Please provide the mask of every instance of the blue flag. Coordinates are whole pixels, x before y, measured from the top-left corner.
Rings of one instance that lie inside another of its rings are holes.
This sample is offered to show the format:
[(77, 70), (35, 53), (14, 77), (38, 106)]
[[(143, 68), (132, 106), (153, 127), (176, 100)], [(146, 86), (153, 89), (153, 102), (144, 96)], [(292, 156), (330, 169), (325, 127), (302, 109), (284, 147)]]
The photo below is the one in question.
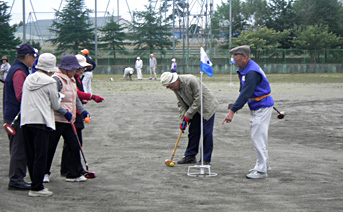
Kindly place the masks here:
[(201, 46), (201, 53), (200, 51), (201, 55), (201, 71), (205, 73), (209, 76), (212, 77), (213, 75), (212, 64), (203, 48)]

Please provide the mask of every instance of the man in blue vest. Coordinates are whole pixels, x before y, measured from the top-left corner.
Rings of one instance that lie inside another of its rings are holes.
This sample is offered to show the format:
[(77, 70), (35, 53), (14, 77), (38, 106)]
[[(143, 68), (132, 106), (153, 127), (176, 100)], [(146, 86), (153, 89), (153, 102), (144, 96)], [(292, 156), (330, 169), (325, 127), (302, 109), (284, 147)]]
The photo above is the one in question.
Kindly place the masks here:
[[(17, 50), (17, 57), (10, 69), (6, 79), (4, 87), (3, 106), (3, 110), (4, 122), (10, 124), (15, 118), (20, 111), (22, 92), (23, 85), (26, 78), (29, 73), (29, 67), (32, 67), (35, 61), (38, 56), (38, 52), (35, 48), (28, 44), (22, 44)], [(30, 190), (31, 185), (23, 180), (26, 175), (26, 168), (27, 162), (25, 154), (25, 149), (23, 133), (20, 127), (20, 118), (18, 118), (14, 124), (13, 127), (16, 132), (16, 135), (9, 135), (10, 145), (10, 158), (9, 177), (10, 179), (8, 187), (9, 190)]]
[(272, 110), (274, 103), (273, 99), (271, 96), (271, 90), (269, 82), (261, 67), (254, 61), (250, 59), (250, 47), (246, 45), (231, 49), (230, 52), (233, 56), (235, 63), (238, 68), (237, 74), (238, 73), (241, 85), (240, 88), (240, 94), (238, 98), (231, 108), (229, 112), (226, 116), (222, 124), (231, 122), (236, 112), (240, 109), (248, 102), (248, 105), (251, 111), (250, 128), (250, 134), (257, 158), (255, 166), (246, 176), (249, 179), (260, 179), (268, 177), (267, 172), (272, 170), (269, 165), (268, 148), (268, 131)]

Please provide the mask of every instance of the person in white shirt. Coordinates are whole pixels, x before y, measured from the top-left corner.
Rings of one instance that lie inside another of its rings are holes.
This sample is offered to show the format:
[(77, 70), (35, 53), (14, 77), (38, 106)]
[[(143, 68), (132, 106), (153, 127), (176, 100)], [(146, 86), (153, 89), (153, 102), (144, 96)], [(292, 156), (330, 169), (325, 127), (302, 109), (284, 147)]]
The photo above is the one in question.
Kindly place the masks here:
[(176, 59), (174, 58), (170, 61), (172, 61), (171, 67), (171, 71), (172, 73), (176, 73), (177, 71), (177, 66)]
[(131, 80), (132, 82), (132, 77), (131, 77), (134, 71), (134, 69), (130, 67), (125, 67), (123, 70), (124, 74), (123, 75), (123, 79), (126, 80)]
[(135, 62), (135, 67), (137, 71), (137, 76), (138, 80), (142, 80), (143, 79), (142, 77), (142, 73), (143, 61), (139, 58), (141, 57), (137, 57), (136, 64)]
[(149, 58), (150, 68), (150, 78), (148, 79), (152, 80), (152, 74), (154, 74), (154, 78), (155, 80), (157, 79), (156, 74), (157, 61), (155, 57), (154, 58), (154, 54), (150, 54), (150, 60)]

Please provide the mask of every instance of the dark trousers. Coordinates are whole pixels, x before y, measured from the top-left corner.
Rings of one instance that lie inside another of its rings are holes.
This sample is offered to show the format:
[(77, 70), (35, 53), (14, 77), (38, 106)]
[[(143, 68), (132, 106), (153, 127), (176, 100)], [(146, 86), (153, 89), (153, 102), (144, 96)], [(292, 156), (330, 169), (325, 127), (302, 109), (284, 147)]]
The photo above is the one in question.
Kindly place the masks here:
[[(63, 148), (61, 162), (61, 169), (60, 171), (62, 175), (67, 173), (68, 171), (67, 164), (69, 163), (68, 160), (68, 156), (70, 153), (69, 146), (65, 143), (64, 142)], [(83, 167), (80, 159), (80, 162), (78, 166), (78, 170), (79, 174), (84, 175), (86, 172)], [(82, 137), (82, 129), (78, 128), (76, 128), (79, 139), (81, 145), (81, 147), (83, 142)]]
[(32, 182), (31, 186), (31, 190), (38, 191), (44, 189), (43, 180), (45, 172), (47, 157), (48, 148), (49, 142), (49, 136), (51, 132), (37, 128), (31, 127), (25, 125), (22, 128), (25, 140), (26, 149), (27, 157), (27, 163), (30, 176)]
[[(9, 185), (14, 186), (25, 183), (24, 179), (26, 175), (27, 168), (27, 163), (25, 146), (23, 132), (22, 133), (22, 128), (20, 128), (20, 116), (19, 118), (14, 124), (12, 127), (15, 129), (16, 133), (15, 135), (9, 135), (10, 145), (9, 144), (10, 150), (10, 156), (9, 177)], [(11, 124), (12, 121), (6, 120), (5, 119), (5, 123)]]
[[(188, 141), (188, 145), (185, 154), (185, 156), (194, 156), (198, 154), (201, 134), (201, 117), (199, 113), (196, 113), (193, 117), (190, 124), (189, 128)], [(213, 149), (213, 131), (215, 115), (213, 115), (207, 122), (204, 118), (203, 121), (203, 141), (204, 161), (211, 161), (211, 157)]]
[(81, 176), (78, 172), (78, 164), (81, 163), (80, 160), (80, 155), (78, 142), (71, 125), (70, 123), (66, 123), (56, 122), (56, 129), (51, 135), (49, 141), (48, 153), (47, 164), (45, 171), (45, 174), (51, 174), (50, 170), (55, 152), (59, 141), (61, 136), (63, 137), (64, 141), (65, 144), (69, 146), (70, 152), (67, 157), (68, 161), (67, 165), (68, 171), (66, 177), (69, 178), (75, 178)]

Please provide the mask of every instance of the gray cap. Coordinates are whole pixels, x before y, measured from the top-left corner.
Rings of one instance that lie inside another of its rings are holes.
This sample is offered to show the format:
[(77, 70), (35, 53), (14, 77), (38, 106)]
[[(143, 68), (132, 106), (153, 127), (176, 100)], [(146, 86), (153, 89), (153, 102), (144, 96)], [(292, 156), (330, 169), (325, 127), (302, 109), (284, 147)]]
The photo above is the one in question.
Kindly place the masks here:
[(250, 47), (247, 45), (242, 45), (244, 46), (239, 46), (234, 48), (229, 51), (229, 53), (234, 55), (237, 54), (241, 54), (250, 56)]

